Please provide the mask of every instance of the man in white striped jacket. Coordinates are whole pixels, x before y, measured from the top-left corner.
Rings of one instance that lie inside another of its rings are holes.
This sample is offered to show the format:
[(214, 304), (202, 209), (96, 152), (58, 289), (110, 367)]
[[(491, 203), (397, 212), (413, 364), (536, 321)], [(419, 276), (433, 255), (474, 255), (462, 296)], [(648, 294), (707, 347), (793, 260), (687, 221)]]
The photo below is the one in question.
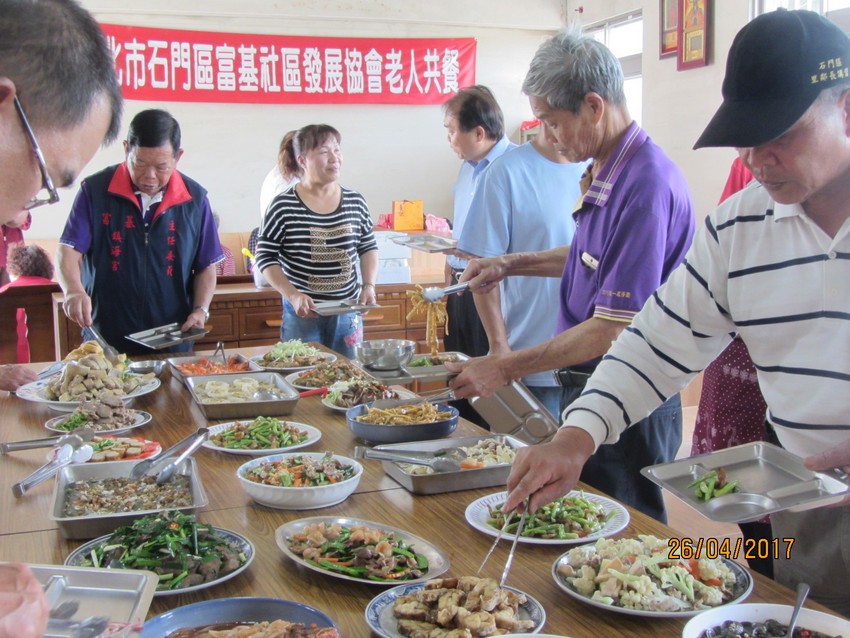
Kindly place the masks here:
[[(723, 88), (723, 103), (695, 146), (734, 146), (756, 180), (706, 218), (685, 260), (621, 334), (591, 378), (582, 396), (564, 412), (564, 425), (550, 443), (521, 451), (508, 482), (507, 512), (530, 496), (532, 510), (573, 488), (583, 464), (599, 445), (613, 443), (630, 424), (639, 420), (680, 389), (728, 344), (731, 334), (738, 333), (749, 348), (768, 407), (766, 418), (784, 447), (803, 458), (811, 470), (850, 464), (850, 135), (850, 37), (822, 16), (806, 11), (777, 11), (758, 17), (739, 32), (730, 50)], [(776, 578), (785, 584), (811, 583), (813, 598), (845, 614), (850, 614), (850, 505), (799, 512), (780, 512), (771, 517), (781, 550), (774, 558)]]

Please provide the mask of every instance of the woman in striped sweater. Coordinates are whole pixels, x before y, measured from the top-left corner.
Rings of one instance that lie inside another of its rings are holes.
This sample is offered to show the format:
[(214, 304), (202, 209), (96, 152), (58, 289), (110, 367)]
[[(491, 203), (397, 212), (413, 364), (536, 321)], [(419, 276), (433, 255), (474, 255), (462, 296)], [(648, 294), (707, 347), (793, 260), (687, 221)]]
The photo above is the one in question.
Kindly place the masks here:
[(364, 198), (358, 192), (341, 187), (338, 182), (342, 161), (340, 132), (328, 125), (320, 124), (303, 127), (290, 140), (283, 151), (287, 169), (300, 178), (299, 183), (275, 197), (269, 207), (259, 235), (255, 265), (283, 298), (282, 340), (316, 341), (348, 357), (353, 357), (353, 346), (362, 339), (362, 320), (358, 312), (320, 318), (315, 312), (315, 302), (358, 298), (361, 303), (374, 303), (377, 266), (377, 246), (373, 234), (371, 217)]

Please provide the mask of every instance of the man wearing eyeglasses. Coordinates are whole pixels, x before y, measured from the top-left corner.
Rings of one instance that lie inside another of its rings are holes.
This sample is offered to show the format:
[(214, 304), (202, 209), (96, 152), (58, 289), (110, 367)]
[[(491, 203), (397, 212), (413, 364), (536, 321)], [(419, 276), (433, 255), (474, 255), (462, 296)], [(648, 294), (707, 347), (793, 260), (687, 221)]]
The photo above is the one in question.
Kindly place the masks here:
[[(122, 101), (111, 54), (102, 33), (93, 18), (77, 4), (69, 0), (0, 0), (0, 225), (20, 218), (23, 212), (60, 199), (56, 188), (70, 185), (101, 144), (111, 142), (119, 131)], [(42, 636), (47, 625), (48, 605), (41, 584), (26, 565), (2, 564), (0, 568), (0, 638), (34, 638)], [(0, 365), (0, 390), (12, 390), (34, 378), (34, 373), (23, 366)]]
[[(100, 29), (92, 17), (75, 2), (68, 0), (0, 0), (0, 155), (0, 224), (11, 222), (29, 210), (59, 201), (58, 188), (70, 186), (101, 144), (111, 142), (119, 131), (122, 100), (111, 53)], [(12, 390), (34, 379), (34, 372), (17, 365), (1, 365), (0, 370), (0, 390)]]
[[(167, 111), (151, 108), (137, 114), (132, 120), (124, 147), (126, 158), (123, 163), (106, 168), (83, 181), (59, 242), (59, 281), (65, 293), (64, 309), (68, 317), (82, 327), (94, 325), (110, 345), (130, 355), (148, 353), (149, 349), (127, 339), (125, 335), (178, 322), (184, 331), (205, 325), (216, 282), (215, 264), (224, 259), (206, 190), (196, 182), (175, 170), (182, 155), (180, 125)], [(188, 341), (167, 350), (178, 353), (192, 348)]]

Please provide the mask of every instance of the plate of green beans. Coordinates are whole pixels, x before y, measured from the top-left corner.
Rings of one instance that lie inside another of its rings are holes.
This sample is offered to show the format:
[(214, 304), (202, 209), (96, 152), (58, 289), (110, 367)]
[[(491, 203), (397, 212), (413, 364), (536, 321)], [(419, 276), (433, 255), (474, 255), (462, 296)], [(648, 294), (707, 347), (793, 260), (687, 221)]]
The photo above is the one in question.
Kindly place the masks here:
[(262, 456), (287, 452), (314, 444), (321, 439), (321, 431), (311, 425), (270, 417), (258, 417), (250, 421), (235, 421), (209, 426), (210, 436), (203, 446), (210, 449), (233, 454), (251, 456)]
[[(547, 504), (528, 516), (518, 541), (531, 544), (582, 544), (615, 534), (626, 527), (630, 519), (628, 512), (624, 506), (610, 498), (577, 490), (573, 490), (566, 495)], [(502, 539), (513, 540), (520, 518), (519, 514), (510, 514), (507, 523), (501, 509), (507, 494), (503, 491), (476, 499), (466, 509), (465, 516), (468, 523), (481, 532), (494, 537), (498, 535), (500, 529), (505, 528)]]

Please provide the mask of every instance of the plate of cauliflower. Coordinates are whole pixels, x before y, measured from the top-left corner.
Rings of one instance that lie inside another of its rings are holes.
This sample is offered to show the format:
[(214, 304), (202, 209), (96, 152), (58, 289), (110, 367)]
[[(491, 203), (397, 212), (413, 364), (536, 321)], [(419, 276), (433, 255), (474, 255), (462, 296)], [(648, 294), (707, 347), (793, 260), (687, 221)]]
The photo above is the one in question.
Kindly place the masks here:
[(645, 535), (634, 538), (614, 539), (601, 538), (595, 543), (574, 548), (559, 557), (553, 565), (552, 572), (556, 584), (570, 596), (594, 606), (629, 615), (655, 617), (689, 617), (706, 610), (723, 605), (742, 602), (753, 590), (753, 578), (745, 568), (732, 560), (721, 558), (684, 559), (671, 557), (671, 549), (677, 546), (668, 539)]

